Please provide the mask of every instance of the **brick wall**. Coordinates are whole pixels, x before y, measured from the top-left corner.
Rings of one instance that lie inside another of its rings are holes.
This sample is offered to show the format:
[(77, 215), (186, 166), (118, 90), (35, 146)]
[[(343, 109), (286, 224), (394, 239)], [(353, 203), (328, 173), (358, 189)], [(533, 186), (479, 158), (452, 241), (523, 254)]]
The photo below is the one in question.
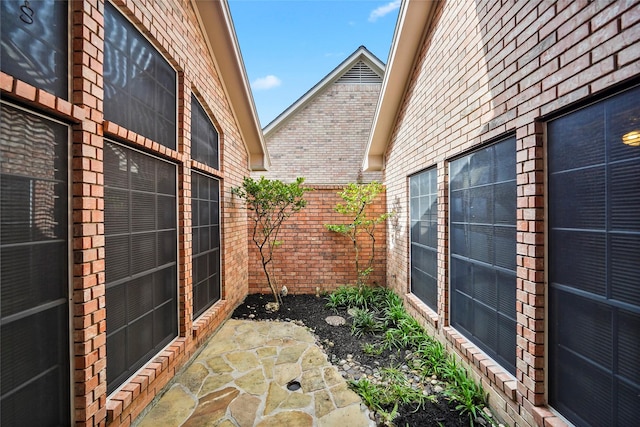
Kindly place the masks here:
[[(635, 2), (543, 1), (456, 1), (439, 3), (434, 24), (421, 48), (387, 153), (385, 177), (388, 206), (398, 208), (400, 215), (388, 238), (387, 284), (403, 294), (408, 293), (408, 175), (435, 165), (438, 169), (438, 272), (439, 294), (438, 313), (434, 313), (412, 296), (406, 297), (410, 310), (422, 320), (473, 369), (473, 373), (490, 393), (490, 404), (500, 417), (510, 425), (557, 425), (563, 422), (545, 406), (545, 280), (544, 269), (545, 215), (543, 126), (539, 119), (640, 74), (640, 6)], [(511, 375), (489, 359), (448, 324), (448, 159), (507, 134), (515, 134), (517, 141), (517, 326), (516, 377)]]
[[(13, 100), (43, 114), (55, 117), (72, 125), (72, 189), (73, 257), (71, 306), (73, 355), (72, 360), (74, 421), (77, 426), (130, 425), (211, 333), (215, 330), (247, 293), (247, 278), (246, 211), (228, 204), (231, 187), (240, 185), (247, 173), (248, 156), (239, 128), (190, 1), (170, 1), (118, 0), (114, 3), (168, 60), (178, 73), (178, 149), (171, 150), (116, 124), (103, 120), (104, 4), (103, 0), (70, 1), (71, 63), (72, 98), (68, 100), (56, 97), (4, 73), (0, 73), (0, 86), (3, 98)], [(107, 396), (106, 314), (110, 304), (105, 297), (104, 195), (103, 146), (106, 137), (178, 164), (178, 204), (179, 336), (111, 396)], [(190, 179), (192, 170), (199, 170), (221, 179), (223, 298), (194, 322), (191, 307), (191, 194)], [(190, 100), (194, 92), (221, 134), (221, 169), (215, 170), (190, 159)]]
[(271, 157), (271, 165), (268, 172), (254, 173), (256, 177), (262, 175), (268, 178), (290, 182), (300, 176), (305, 177), (307, 184), (343, 184), (360, 181), (369, 182), (373, 180), (381, 181), (381, 174), (377, 172), (360, 173), (362, 161), (381, 86), (381, 84), (341, 84), (335, 83), (329, 86), (306, 105), (286, 119), (281, 125), (264, 138)]
[[(314, 190), (305, 194), (308, 204), (304, 209), (288, 219), (284, 224), (279, 239), (284, 243), (274, 251), (274, 262), (277, 284), (286, 285), (290, 293), (301, 294), (314, 294), (318, 287), (322, 293), (346, 284), (355, 284), (357, 277), (355, 268), (353, 247), (350, 238), (325, 229), (324, 224), (339, 224), (349, 222), (346, 217), (334, 211), (334, 206), (343, 200), (336, 194), (344, 188), (340, 186), (310, 186)], [(258, 250), (251, 238), (251, 229), (249, 229), (248, 241), (249, 253), (249, 293), (270, 293), (262, 267)], [(385, 285), (386, 271), (384, 259), (386, 250), (386, 224), (379, 224), (376, 233), (376, 241), (374, 271), (369, 278), (369, 284)], [(381, 194), (369, 208), (370, 218), (384, 213), (386, 198)], [(368, 240), (363, 240), (363, 250), (360, 255), (360, 259), (365, 265), (371, 252)]]

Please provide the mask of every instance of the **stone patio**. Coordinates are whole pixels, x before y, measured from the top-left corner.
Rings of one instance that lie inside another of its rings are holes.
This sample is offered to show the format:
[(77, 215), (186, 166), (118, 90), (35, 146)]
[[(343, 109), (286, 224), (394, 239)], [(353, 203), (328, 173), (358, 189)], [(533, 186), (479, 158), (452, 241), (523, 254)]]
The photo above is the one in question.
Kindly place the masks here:
[(259, 322), (230, 319), (221, 328), (151, 409), (134, 424), (140, 427), (175, 426), (266, 427), (323, 427), (338, 426), (361, 427), (376, 426), (369, 418), (369, 410), (362, 404), (359, 396), (350, 389), (336, 367), (328, 362), (326, 356), (315, 343), (315, 338), (306, 328), (287, 322)]

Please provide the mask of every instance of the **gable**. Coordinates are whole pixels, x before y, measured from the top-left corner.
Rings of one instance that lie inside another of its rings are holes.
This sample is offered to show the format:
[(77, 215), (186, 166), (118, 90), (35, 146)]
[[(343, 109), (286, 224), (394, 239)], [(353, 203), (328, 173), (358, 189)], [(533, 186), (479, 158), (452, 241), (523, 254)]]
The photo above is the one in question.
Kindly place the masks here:
[(342, 84), (355, 84), (378, 83), (382, 83), (382, 77), (377, 73), (363, 61), (359, 60), (353, 67), (343, 74), (336, 82)]

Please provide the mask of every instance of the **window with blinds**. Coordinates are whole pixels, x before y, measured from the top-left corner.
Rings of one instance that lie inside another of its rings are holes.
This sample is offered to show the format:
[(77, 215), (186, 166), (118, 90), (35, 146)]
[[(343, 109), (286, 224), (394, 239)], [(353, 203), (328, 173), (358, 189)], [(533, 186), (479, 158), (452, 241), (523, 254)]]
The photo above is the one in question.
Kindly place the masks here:
[(68, 30), (69, 10), (67, 1), (50, 0), (46, 1), (2, 0), (0, 4), (1, 33), (0, 56), (0, 67), (2, 71), (34, 86), (42, 89), (64, 99), (68, 99), (69, 94), (68, 59)]
[(105, 120), (111, 121), (148, 138), (171, 149), (176, 150), (177, 119), (176, 104), (176, 73), (170, 65), (142, 34), (107, 1), (105, 7), (104, 76), (104, 114)]
[(25, 425), (70, 425), (70, 360), (68, 302), (69, 295), (68, 224), (68, 163), (69, 127), (2, 102), (0, 126), (0, 262), (1, 338), (2, 342), (0, 383), (1, 391), (1, 426)]
[(515, 138), (509, 138), (450, 162), (449, 188), (450, 230), (450, 273), (451, 323), (455, 328), (509, 371), (515, 374), (516, 338), (516, 162)]
[(215, 169), (220, 169), (219, 164), (219, 136), (217, 131), (203, 108), (194, 95), (192, 95), (191, 102), (191, 158), (212, 167)]
[(177, 226), (176, 165), (110, 141), (105, 140), (104, 159), (105, 205), (105, 257), (107, 324), (107, 388), (110, 393), (148, 361), (177, 335)]
[(193, 318), (196, 318), (221, 298), (220, 255), (220, 225), (219, 184), (218, 180), (197, 172), (192, 172), (192, 209), (193, 275)]
[(437, 312), (437, 299), (438, 295), (437, 288), (437, 172), (435, 167), (428, 170), (412, 176), (409, 179), (410, 188), (411, 254), (411, 292), (423, 301), (428, 307)]
[(626, 144), (623, 140), (640, 132), (640, 86), (548, 122), (548, 201), (549, 310), (549, 403), (575, 425), (636, 425), (640, 398), (640, 183), (640, 146)]

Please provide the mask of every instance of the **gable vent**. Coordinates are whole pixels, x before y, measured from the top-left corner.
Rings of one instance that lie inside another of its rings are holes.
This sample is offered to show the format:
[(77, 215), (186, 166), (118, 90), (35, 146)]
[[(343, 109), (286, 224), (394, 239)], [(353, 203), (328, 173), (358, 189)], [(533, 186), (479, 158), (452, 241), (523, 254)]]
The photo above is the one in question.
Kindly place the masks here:
[(362, 61), (358, 61), (355, 65), (344, 74), (337, 80), (337, 83), (355, 84), (372, 83), (382, 83), (382, 78), (377, 74), (368, 66)]

